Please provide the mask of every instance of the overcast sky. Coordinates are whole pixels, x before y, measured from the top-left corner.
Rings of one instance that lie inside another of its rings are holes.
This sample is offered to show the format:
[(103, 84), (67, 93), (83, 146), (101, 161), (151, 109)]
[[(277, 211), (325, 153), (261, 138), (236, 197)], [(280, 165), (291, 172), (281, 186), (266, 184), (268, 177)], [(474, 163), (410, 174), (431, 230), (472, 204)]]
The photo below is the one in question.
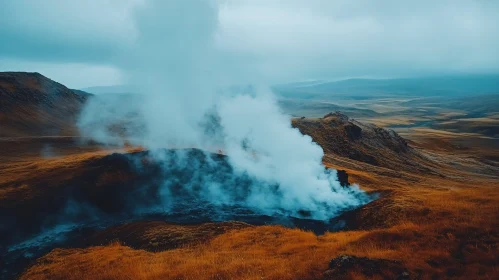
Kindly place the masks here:
[[(214, 0), (210, 2), (217, 10), (217, 25), (208, 27), (193, 25), (199, 32), (191, 26), (187, 30), (212, 37), (217, 50), (239, 58), (261, 74), (270, 77), (276, 82), (316, 79), (337, 79), (347, 77), (391, 77), (462, 73), (499, 73), (499, 1), (489, 0), (392, 1), (282, 0)], [(36, 71), (74, 88), (127, 83), (122, 70), (126, 55), (143, 40), (161, 36), (162, 25), (183, 32), (186, 21), (163, 10), (170, 7), (150, 0), (90, 0), (84, 1), (52, 0), (3, 0), (0, 12), (0, 71)], [(197, 8), (193, 1), (187, 17), (195, 23), (198, 19)], [(161, 47), (166, 48), (175, 41), (175, 37), (161, 39)], [(154, 18), (149, 14), (140, 11), (154, 10)], [(170, 30), (164, 34), (176, 34)]]

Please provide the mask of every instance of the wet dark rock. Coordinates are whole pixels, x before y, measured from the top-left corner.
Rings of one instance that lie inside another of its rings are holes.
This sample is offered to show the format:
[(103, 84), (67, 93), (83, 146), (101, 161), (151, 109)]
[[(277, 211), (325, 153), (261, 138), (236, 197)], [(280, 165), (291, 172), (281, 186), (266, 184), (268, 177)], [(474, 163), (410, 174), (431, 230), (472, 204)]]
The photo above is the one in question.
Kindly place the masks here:
[(340, 255), (330, 261), (328, 270), (324, 274), (324, 279), (355, 279), (352, 273), (357, 275), (361, 274), (367, 278), (375, 278), (405, 280), (411, 279), (409, 271), (403, 266), (401, 262), (384, 259), (372, 259), (365, 257), (360, 257), (349, 255)]
[(341, 186), (346, 187), (350, 185), (348, 179), (348, 173), (344, 170), (337, 170), (337, 174), (338, 180), (339, 181)]
[(356, 140), (361, 138), (362, 129), (358, 126), (350, 123), (350, 124), (345, 125), (344, 128), (346, 132), (348, 139), (352, 140)]

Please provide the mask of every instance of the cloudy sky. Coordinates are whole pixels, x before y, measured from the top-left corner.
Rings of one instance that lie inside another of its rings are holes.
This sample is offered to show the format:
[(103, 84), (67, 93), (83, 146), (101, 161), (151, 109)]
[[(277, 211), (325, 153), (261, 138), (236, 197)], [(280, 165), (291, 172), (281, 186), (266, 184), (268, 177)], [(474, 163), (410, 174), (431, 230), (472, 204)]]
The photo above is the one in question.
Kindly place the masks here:
[[(207, 0), (216, 10), (216, 25), (205, 26), (204, 13), (198, 12), (199, 2), (183, 0), (182, 11), (176, 14), (165, 10), (176, 6), (164, 3), (173, 1), (133, 0), (91, 0), (83, 1), (51, 0), (3, 1), (0, 11), (0, 71), (36, 71), (74, 88), (128, 83), (122, 72), (127, 58), (143, 40), (149, 40), (149, 45), (158, 43), (158, 48), (147, 48), (158, 56), (175, 44), (176, 32), (192, 32), (194, 37), (209, 36), (212, 40), (192, 40), (189, 44), (204, 44), (212, 41), (218, 53), (226, 53), (227, 60), (237, 58), (238, 63), (246, 64), (261, 75), (271, 77), (272, 82), (281, 82), (314, 79), (338, 79), (348, 77), (391, 77), (462, 73), (499, 73), (499, 1), (486, 0), (395, 1), (345, 0)], [(182, 41), (190, 37), (182, 34)]]

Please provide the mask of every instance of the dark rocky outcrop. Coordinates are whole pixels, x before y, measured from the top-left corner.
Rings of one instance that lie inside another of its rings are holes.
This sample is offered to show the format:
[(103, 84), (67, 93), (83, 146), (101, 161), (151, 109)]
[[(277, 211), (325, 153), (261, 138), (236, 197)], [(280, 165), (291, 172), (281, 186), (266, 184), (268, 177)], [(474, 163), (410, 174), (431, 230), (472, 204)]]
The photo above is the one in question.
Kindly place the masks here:
[(360, 274), (366, 278), (407, 280), (411, 279), (409, 271), (399, 262), (385, 259), (372, 259), (364, 257), (360, 257), (349, 255), (341, 255), (331, 260), (329, 264), (329, 269), (324, 274), (324, 279), (356, 279), (356, 275)]
[[(308, 215), (304, 211), (302, 217), (289, 217), (288, 222), (282, 217), (274, 217), (255, 212), (244, 206), (244, 202), (255, 179), (243, 174), (235, 174), (225, 155), (208, 153), (195, 149), (184, 150), (167, 150), (145, 151), (122, 154), (116, 153), (102, 157), (90, 158), (78, 163), (69, 163), (63, 168), (57, 167), (14, 181), (0, 184), (0, 189), (16, 189), (16, 191), (6, 192), (0, 204), (0, 220), (3, 224), (0, 228), (0, 248), (20, 241), (47, 228), (55, 227), (63, 221), (67, 223), (74, 223), (107, 225), (142, 219), (157, 219), (189, 224), (217, 220), (221, 217), (228, 217), (224, 220), (239, 220), (252, 224), (283, 223), (320, 233), (331, 230), (330, 225), (322, 221), (310, 220)], [(206, 180), (218, 184), (219, 188), (234, 201), (234, 205), (215, 205), (209, 201)]]
[(348, 173), (344, 170), (337, 170), (337, 175), (338, 181), (339, 181), (341, 186), (346, 187), (350, 185), (349, 181), (348, 180)]
[(326, 154), (338, 156), (375, 165), (399, 170), (402, 168), (427, 170), (417, 162), (422, 159), (419, 152), (415, 149), (409, 146), (405, 140), (392, 130), (381, 128), (374, 125), (358, 122), (339, 112), (326, 114), (323, 118), (310, 118), (292, 119), (292, 126), (300, 130), (301, 133), (311, 136), (314, 141), (321, 146)]
[(241, 229), (252, 226), (243, 222), (227, 222), (192, 224), (178, 224), (161, 221), (138, 221), (111, 227), (96, 233), (85, 240), (83, 247), (99, 245), (105, 245), (114, 241), (117, 241), (124, 245), (137, 249), (141, 249), (154, 252), (168, 250), (195, 243), (204, 242), (211, 239), (216, 236), (232, 230)]

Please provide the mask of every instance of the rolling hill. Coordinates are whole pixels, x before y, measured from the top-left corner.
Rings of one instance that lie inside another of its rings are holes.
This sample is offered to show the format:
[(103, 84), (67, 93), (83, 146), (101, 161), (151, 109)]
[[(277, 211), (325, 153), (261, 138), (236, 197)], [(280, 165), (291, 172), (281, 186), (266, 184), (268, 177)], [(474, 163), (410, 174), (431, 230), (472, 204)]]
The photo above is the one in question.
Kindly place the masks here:
[(70, 136), (79, 135), (75, 126), (76, 120), (83, 105), (91, 95), (85, 92), (72, 90), (38, 73), (12, 72), (0, 72), (0, 137), (52, 136)]

